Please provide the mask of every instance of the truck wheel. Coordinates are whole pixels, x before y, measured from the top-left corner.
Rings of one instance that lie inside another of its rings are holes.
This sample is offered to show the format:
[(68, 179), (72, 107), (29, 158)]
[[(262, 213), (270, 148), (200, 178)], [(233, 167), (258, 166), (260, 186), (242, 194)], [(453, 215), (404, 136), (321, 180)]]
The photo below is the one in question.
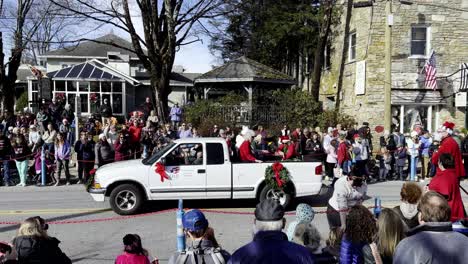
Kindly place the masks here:
[(117, 186), (111, 193), (110, 196), (110, 205), (114, 212), (120, 215), (131, 215), (136, 213), (140, 209), (143, 202), (143, 197), (140, 190), (136, 186), (132, 184), (125, 184)]
[(267, 199), (275, 199), (279, 200), (280, 204), (286, 209), (289, 205), (290, 204), (292, 199), (292, 195), (285, 190), (280, 190), (280, 191), (272, 189), (269, 185), (265, 185), (260, 193), (259, 199), (260, 201), (261, 202)]

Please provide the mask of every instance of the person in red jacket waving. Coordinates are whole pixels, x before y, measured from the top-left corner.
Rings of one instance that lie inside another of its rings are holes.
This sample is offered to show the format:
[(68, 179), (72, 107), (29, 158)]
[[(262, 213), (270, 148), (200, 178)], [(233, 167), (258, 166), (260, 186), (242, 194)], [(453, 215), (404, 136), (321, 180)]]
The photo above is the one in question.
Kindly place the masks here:
[(132, 125), (130, 126), (128, 131), (130, 135), (130, 140), (131, 152), (132, 156), (135, 156), (135, 158), (139, 158), (141, 155), (141, 148), (140, 143), (142, 131), (142, 128), (140, 124), (137, 120), (134, 120)]
[(441, 128), (437, 132), (439, 133), (441, 140), (440, 146), (438, 151), (433, 154), (431, 162), (437, 167), (439, 163), (439, 157), (444, 153), (450, 154), (453, 158), (455, 165), (455, 172), (457, 176), (461, 178), (465, 177), (465, 171), (463, 165), (460, 148), (456, 141), (452, 138), (451, 134), (453, 133), (454, 123), (449, 122), (445, 122)]
[(257, 159), (256, 159), (252, 152), (251, 146), (251, 142), (253, 137), (255, 134), (251, 129), (244, 134), (244, 140), (239, 149), (239, 155), (241, 162), (255, 162), (260, 163), (263, 162)]

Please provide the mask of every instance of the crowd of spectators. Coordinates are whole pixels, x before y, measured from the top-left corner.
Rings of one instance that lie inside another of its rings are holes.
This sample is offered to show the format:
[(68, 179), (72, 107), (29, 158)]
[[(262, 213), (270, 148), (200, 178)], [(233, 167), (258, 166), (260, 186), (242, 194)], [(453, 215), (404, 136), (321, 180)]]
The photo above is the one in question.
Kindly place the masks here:
[[(283, 232), (287, 225), (284, 208), (275, 199), (268, 199), (257, 204), (254, 215), (253, 240), (236, 250), (231, 254), (222, 248), (215, 236), (215, 230), (202, 211), (195, 209), (189, 211), (184, 214), (182, 222), (188, 246), (184, 251), (174, 253), (169, 260), (168, 264), (199, 263), (213, 264), (230, 263), (234, 264), (255, 263), (309, 263), (372, 264), (441, 263), (464, 264), (468, 258), (468, 240), (467, 233), (454, 231), (451, 220), (451, 209), (445, 197), (434, 191), (416, 192), (411, 188), (420, 188), (416, 184), (410, 183), (402, 188), (402, 195), (407, 195), (412, 192), (420, 196), (417, 203), (417, 225), (411, 229), (404, 214), (396, 208), (384, 208), (378, 216), (374, 216), (368, 208), (358, 204), (351, 207), (346, 211), (345, 227), (331, 227), (328, 238), (323, 239), (314, 221), (314, 209), (306, 204), (299, 204), (296, 211), (296, 219), (289, 224), (286, 233)], [(24, 220), (12, 242), (0, 242), (0, 263), (72, 263), (59, 246), (60, 241), (47, 233), (48, 225), (42, 217), (34, 217)], [(143, 248), (140, 236), (136, 234), (128, 234), (123, 237), (123, 252), (115, 260), (115, 264), (159, 264), (159, 259)]]

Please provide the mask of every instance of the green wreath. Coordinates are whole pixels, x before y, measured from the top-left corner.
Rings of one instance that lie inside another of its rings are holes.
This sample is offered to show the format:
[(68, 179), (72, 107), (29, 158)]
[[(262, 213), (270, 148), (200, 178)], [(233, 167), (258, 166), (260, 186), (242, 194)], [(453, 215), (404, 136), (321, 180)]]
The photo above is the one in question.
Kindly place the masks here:
[(281, 163), (277, 162), (272, 165), (267, 167), (265, 171), (265, 181), (267, 185), (276, 190), (282, 190), (285, 186), (290, 180), (290, 173)]

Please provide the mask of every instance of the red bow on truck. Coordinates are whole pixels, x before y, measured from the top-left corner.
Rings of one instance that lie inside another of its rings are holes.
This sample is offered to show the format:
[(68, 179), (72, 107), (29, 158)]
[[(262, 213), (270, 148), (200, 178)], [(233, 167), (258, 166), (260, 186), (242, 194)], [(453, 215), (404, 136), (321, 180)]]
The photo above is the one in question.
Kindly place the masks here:
[(156, 167), (155, 172), (160, 175), (161, 179), (161, 182), (164, 182), (165, 179), (170, 180), (170, 179), (167, 174), (165, 168), (165, 166), (159, 162), (157, 164), (156, 162)]

